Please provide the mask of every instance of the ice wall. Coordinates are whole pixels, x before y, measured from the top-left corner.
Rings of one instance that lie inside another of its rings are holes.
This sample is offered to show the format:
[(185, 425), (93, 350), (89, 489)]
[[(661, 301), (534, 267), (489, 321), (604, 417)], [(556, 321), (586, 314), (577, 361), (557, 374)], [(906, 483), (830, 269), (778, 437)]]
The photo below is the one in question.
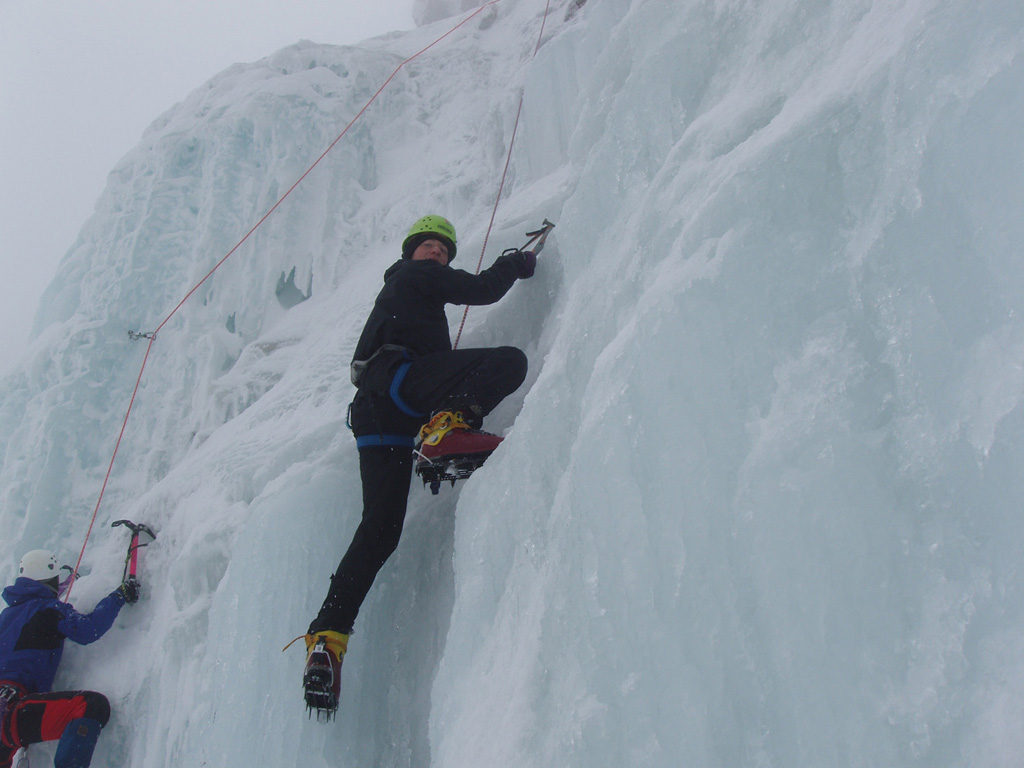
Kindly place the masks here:
[[(534, 59), (545, 2), (497, 3), (403, 71), (321, 166), (159, 334), (73, 602), (87, 607), (117, 581), (122, 540), (105, 526), (126, 515), (153, 524), (161, 538), (143, 557), (148, 594), (99, 645), (69, 651), (61, 684), (103, 689), (116, 709), (93, 765), (700, 766), (1017, 765), (1022, 748), (1024, 637), (1018, 569), (1024, 331), (1021, 209), (1024, 11), (1014, 2), (734, 2), (554, 1)], [(323, 150), (400, 62), (444, 33), (457, 18), (351, 49), (301, 44), (218, 76), (157, 122), (118, 170), (44, 301), (31, 365), (0, 383), (2, 522), (9, 562), (34, 545), (76, 555), (144, 351), (125, 331), (151, 329)], [(305, 628), (359, 519), (357, 456), (344, 425), (348, 359), (367, 309), (409, 223), (427, 211), (448, 214), (460, 229), (459, 267), (475, 269), (521, 94), (524, 112), (487, 262), (545, 216), (559, 223), (536, 275), (491, 309), (471, 311), (463, 345), (518, 344), (530, 355), (530, 379), (488, 422), (507, 442), (462, 489), (413, 493), (404, 539), (367, 600), (346, 663), (341, 720), (329, 726), (306, 721), (299, 696), (300, 649), (279, 650)]]
[[(999, 670), (1017, 667), (1021, 614), (1012, 600), (1020, 493), (1012, 467), (1019, 466), (1020, 224), (1008, 210), (1021, 203), (1019, 134), (1021, 13), (1008, 3), (977, 10), (932, 4), (667, 6), (634, 3), (620, 20), (608, 5), (586, 9), (588, 40), (569, 49), (569, 34), (544, 48), (535, 71), (556, 70), (541, 88), (560, 94), (529, 113), (561, 116), (566, 153), (579, 175), (563, 211), (559, 242), (567, 274), (563, 318), (588, 318), (551, 327), (551, 346), (498, 473), (514, 489), (492, 512), (457, 526), (455, 616), (436, 690), (456, 692), (431, 722), (441, 764), (676, 765), (1013, 764), (1022, 691)], [(467, 486), (459, 506), (487, 507), (491, 495), (483, 483)], [(498, 687), (483, 710), (470, 691)], [(496, 735), (483, 724), (511, 722)]]

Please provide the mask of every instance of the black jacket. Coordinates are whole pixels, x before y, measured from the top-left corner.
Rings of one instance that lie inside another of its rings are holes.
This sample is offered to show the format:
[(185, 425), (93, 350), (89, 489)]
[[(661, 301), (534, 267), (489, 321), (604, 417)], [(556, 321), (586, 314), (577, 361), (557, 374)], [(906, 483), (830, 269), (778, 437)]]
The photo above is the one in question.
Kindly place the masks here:
[(518, 268), (513, 257), (504, 254), (489, 268), (476, 275), (428, 260), (414, 261), (405, 258), (389, 267), (384, 276), (385, 285), (378, 295), (363, 330), (353, 356), (353, 361), (366, 361), (385, 344), (404, 347), (413, 357), (452, 349), (445, 304), (488, 305), (496, 302), (506, 294), (518, 277)]

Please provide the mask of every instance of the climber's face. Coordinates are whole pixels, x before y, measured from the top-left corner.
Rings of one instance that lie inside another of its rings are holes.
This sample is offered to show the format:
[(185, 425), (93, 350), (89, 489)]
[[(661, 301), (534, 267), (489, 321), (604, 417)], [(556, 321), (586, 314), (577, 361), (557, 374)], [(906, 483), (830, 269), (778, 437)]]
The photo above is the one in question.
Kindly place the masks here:
[(413, 261), (432, 260), (437, 262), (444, 266), (448, 265), (448, 249), (446, 245), (439, 240), (431, 238), (423, 241), (415, 249), (411, 257)]

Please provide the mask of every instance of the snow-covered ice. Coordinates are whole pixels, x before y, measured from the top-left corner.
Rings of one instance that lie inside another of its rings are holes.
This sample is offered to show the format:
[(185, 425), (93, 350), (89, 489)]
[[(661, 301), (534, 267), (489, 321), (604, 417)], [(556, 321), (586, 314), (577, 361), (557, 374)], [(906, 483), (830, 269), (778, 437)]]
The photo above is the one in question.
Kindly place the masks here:
[[(140, 558), (145, 595), (96, 646), (68, 649), (58, 684), (104, 691), (115, 708), (93, 766), (336, 766), (578, 768), (634, 766), (1019, 766), (1024, 749), (1023, 471), (1024, 467), (1024, 7), (1018, 1), (576, 0), (543, 0), (500, 0), (401, 70), (335, 149), (164, 327), (154, 343), (71, 601), (87, 610), (119, 580), (127, 534), (109, 523), (124, 517), (151, 524), (160, 537)], [(5, 580), (25, 550), (49, 546), (69, 563), (77, 559), (147, 346), (127, 333), (152, 331), (325, 149), (399, 65), (467, 15), (462, 0), (419, 0), (417, 30), (343, 47), (303, 42), (219, 74), (157, 120), (119, 166), (42, 300), (30, 354), (0, 385), (0, 519)], [(499, 305), (469, 311), (462, 346), (519, 345), (531, 359), (528, 382), (488, 419), (507, 440), (473, 479), (436, 497), (414, 485), (404, 538), (365, 602), (346, 660), (340, 719), (329, 726), (308, 720), (301, 702), (302, 643), (280, 652), (312, 619), (361, 514), (356, 447), (345, 425), (350, 354), (368, 309), (410, 223), (427, 212), (449, 216), (459, 229), (458, 268), (476, 269), (522, 95), (522, 117), (485, 265), (546, 217), (557, 223), (534, 279), (519, 283)], [(37, 746), (31, 760), (45, 765), (53, 747)]]

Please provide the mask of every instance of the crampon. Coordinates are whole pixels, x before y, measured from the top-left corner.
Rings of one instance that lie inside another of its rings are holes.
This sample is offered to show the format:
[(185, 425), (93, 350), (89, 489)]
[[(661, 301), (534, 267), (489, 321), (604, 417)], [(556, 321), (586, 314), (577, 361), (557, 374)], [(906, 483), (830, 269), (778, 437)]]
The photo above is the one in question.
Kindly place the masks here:
[(458, 456), (446, 456), (434, 459), (429, 459), (421, 456), (416, 460), (415, 472), (422, 479), (425, 486), (429, 484), (432, 493), (437, 495), (442, 482), (449, 481), (453, 487), (457, 480), (468, 478), (474, 471), (482, 465), (491, 452)]

